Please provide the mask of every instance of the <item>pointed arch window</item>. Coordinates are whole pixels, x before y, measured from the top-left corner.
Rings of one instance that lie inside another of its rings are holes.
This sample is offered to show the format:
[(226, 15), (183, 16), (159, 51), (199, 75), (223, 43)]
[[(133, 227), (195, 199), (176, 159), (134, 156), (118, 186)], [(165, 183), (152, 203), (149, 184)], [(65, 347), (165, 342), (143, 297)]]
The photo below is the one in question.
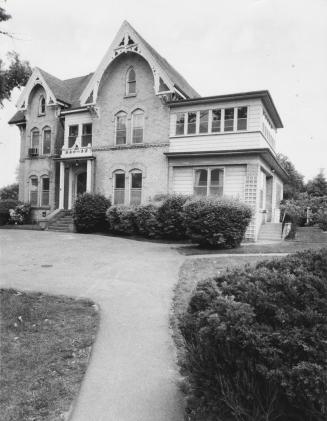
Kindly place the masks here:
[(128, 71), (127, 73), (126, 84), (126, 95), (136, 95), (136, 75), (135, 71), (132, 66)]
[(136, 110), (132, 113), (132, 143), (141, 143), (143, 142), (144, 122), (144, 111), (140, 109)]
[(31, 133), (31, 142), (30, 147), (36, 150), (37, 153), (39, 148), (40, 133), (38, 129), (34, 128)]
[(121, 112), (116, 115), (116, 120), (115, 124), (116, 130), (116, 137), (115, 135), (117, 145), (121, 145), (126, 144), (126, 129), (127, 117), (126, 113), (122, 112)]
[(46, 105), (45, 97), (42, 95), (39, 100), (39, 115), (45, 115), (45, 111)]

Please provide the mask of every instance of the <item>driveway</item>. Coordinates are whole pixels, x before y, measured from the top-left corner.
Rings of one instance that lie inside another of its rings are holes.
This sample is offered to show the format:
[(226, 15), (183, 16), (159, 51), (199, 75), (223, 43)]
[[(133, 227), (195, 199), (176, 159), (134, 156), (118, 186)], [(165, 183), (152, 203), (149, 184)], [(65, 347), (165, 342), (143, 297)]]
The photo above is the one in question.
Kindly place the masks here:
[(1, 286), (49, 293), (91, 298), (100, 306), (101, 322), (90, 363), (72, 417), (72, 421), (181, 421), (183, 417), (183, 402), (177, 386), (178, 376), (175, 360), (175, 350), (169, 329), (169, 314), (173, 289), (183, 258), (173, 251), (169, 245), (102, 236), (35, 231), (9, 230), (0, 230), (1, 269), (0, 274)]

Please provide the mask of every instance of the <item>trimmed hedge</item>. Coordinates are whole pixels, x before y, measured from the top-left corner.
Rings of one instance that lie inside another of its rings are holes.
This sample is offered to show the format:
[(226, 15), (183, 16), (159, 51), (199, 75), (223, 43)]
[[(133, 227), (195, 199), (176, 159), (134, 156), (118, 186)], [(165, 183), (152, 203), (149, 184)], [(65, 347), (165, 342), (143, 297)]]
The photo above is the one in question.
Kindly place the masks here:
[(245, 234), (246, 229), (251, 220), (251, 211), (250, 207), (238, 201), (221, 198), (204, 198), (192, 200), (186, 203), (183, 208), (185, 220), (186, 233), (193, 243), (196, 243), (206, 247), (222, 248), (231, 248), (239, 246)]
[(106, 211), (111, 204), (110, 200), (100, 194), (83, 193), (85, 194), (78, 196), (75, 202), (73, 210), (73, 216), (75, 225), (78, 232), (100, 232), (106, 230)]
[(161, 225), (162, 237), (177, 240), (186, 238), (185, 214), (183, 207), (186, 201), (190, 199), (190, 196), (175, 194), (177, 195), (169, 195), (165, 198), (161, 204), (158, 209), (158, 220)]
[(162, 233), (162, 226), (158, 219), (158, 208), (152, 204), (146, 205), (140, 205), (135, 208), (135, 222), (137, 226), (137, 230), (139, 234), (149, 238), (160, 238)]
[(106, 218), (109, 224), (109, 230), (114, 233), (119, 234), (128, 235), (132, 235), (137, 233), (137, 228), (135, 218), (135, 211), (133, 207), (129, 207), (124, 205), (117, 205), (109, 208), (106, 213)]
[(8, 223), (10, 217), (9, 210), (11, 209), (15, 209), (18, 204), (21, 203), (17, 200), (13, 199), (7, 199), (3, 200), (0, 200), (0, 225), (4, 225), (7, 223)]
[(256, 420), (279, 421), (322, 421), (327, 419), (327, 319), (327, 248), (317, 251), (307, 251), (273, 261), (261, 262), (255, 266), (235, 269), (199, 284), (192, 297), (187, 312), (181, 322), (181, 329), (186, 345), (185, 369), (188, 382), (188, 400), (187, 411), (189, 420), (214, 420), (218, 419), (250, 421)]

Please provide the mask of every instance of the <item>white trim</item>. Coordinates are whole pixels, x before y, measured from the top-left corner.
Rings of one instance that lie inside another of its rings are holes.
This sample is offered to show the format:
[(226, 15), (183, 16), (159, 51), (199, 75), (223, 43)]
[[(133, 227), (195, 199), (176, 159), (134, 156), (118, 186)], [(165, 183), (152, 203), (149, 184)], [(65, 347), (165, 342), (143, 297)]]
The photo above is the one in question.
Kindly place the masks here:
[[(124, 21), (101, 62), (87, 85), (80, 96), (80, 102), (83, 106), (93, 91), (93, 100), (92, 104), (95, 104), (97, 100), (99, 86), (104, 73), (108, 67), (115, 59), (115, 58), (124, 53), (131, 52), (141, 55), (148, 63), (153, 73), (154, 79), (154, 86), (155, 94), (159, 95), (159, 80), (162, 79), (171, 92), (177, 92), (185, 98), (185, 95), (183, 95), (175, 88), (172, 80), (160, 65), (151, 52), (132, 27), (127, 21)], [(128, 45), (127, 42), (128, 37), (134, 40), (134, 44)], [(119, 46), (123, 38), (124, 40), (124, 45)]]
[(88, 107), (83, 107), (81, 108), (72, 110), (68, 110), (64, 111), (66, 110), (60, 112), (60, 115), (72, 114), (75, 113), (84, 112), (89, 110)]
[(195, 176), (196, 170), (203, 170), (203, 169), (208, 171), (207, 184), (206, 189), (207, 187), (207, 193), (205, 197), (206, 197), (210, 196), (211, 176), (211, 172), (216, 169), (221, 170), (223, 179), (222, 180), (222, 192), (221, 196), (216, 197), (220, 197), (224, 195), (225, 177), (225, 167), (223, 166), (211, 166), (206, 165), (202, 166), (192, 167), (193, 171), (193, 186), (192, 184), (193, 189), (193, 193), (194, 195), (195, 181)]

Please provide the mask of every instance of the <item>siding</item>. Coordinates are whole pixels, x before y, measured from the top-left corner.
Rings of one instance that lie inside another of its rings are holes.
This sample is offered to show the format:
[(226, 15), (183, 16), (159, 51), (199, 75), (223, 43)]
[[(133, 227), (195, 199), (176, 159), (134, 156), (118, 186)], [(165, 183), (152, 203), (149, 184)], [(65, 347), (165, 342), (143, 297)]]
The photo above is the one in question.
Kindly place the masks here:
[[(241, 200), (244, 200), (244, 189), (246, 173), (246, 165), (235, 165), (233, 166), (226, 166), (224, 176), (224, 195), (231, 197), (238, 198)], [(173, 172), (173, 192), (183, 194), (193, 194), (193, 167), (174, 167)]]

